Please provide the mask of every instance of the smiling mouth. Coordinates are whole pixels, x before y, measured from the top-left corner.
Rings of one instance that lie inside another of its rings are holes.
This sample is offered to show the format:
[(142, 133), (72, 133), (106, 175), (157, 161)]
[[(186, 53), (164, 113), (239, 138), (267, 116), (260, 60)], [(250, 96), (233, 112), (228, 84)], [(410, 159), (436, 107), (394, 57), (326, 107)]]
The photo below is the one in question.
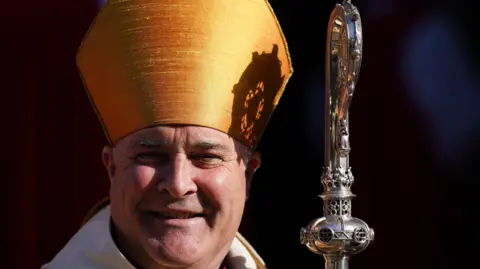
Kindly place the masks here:
[(199, 214), (184, 212), (160, 212), (148, 211), (148, 214), (158, 219), (164, 220), (173, 219), (189, 219), (201, 217), (205, 217), (205, 214)]

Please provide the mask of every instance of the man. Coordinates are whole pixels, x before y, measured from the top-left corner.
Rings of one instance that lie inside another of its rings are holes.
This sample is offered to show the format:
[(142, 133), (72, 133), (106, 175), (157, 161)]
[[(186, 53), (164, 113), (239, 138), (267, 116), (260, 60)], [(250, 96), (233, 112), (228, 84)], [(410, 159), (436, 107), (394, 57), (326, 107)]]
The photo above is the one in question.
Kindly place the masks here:
[(265, 268), (262, 260), (238, 231), (252, 178), (260, 163), (260, 155), (254, 151), (292, 72), (288, 49), (281, 30), (267, 0), (110, 0), (96, 18), (78, 52), (77, 63), (88, 93), (110, 143), (102, 152), (102, 159), (111, 181), (109, 203), (103, 204), (51, 262), (42, 269), (173, 268), (197, 268), (206, 269), (229, 268)]

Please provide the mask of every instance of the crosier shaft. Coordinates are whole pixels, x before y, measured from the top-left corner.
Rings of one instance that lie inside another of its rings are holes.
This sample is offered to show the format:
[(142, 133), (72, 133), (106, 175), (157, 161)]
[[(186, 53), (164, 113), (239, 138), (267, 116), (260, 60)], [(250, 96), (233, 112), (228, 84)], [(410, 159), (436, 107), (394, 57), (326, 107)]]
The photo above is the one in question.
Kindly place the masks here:
[(374, 232), (365, 222), (352, 216), (352, 200), (355, 196), (351, 190), (354, 179), (349, 162), (350, 145), (349, 132), (349, 110), (361, 66), (363, 44), (361, 22), (360, 15), (357, 8), (351, 4), (351, 1), (344, 1), (341, 5), (337, 4), (330, 17), (327, 34), (326, 69), (325, 160), (321, 181), (324, 191), (320, 196), (323, 200), (323, 217), (311, 221), (308, 226), (301, 229), (301, 243), (306, 245), (309, 250), (324, 257), (326, 269), (348, 269), (350, 257), (366, 249), (374, 237)]

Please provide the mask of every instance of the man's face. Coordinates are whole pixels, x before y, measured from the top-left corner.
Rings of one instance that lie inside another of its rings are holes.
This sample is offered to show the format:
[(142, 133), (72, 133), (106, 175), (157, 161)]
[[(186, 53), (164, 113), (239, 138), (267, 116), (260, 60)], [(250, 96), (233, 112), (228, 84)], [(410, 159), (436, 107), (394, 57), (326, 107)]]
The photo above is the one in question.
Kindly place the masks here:
[(131, 259), (145, 267), (149, 267), (156, 264), (168, 267), (186, 267), (194, 264), (205, 269), (220, 262), (225, 256), (240, 224), (249, 184), (254, 172), (260, 164), (259, 155), (249, 155), (245, 147), (224, 133), (213, 129), (195, 126), (160, 126), (141, 130), (119, 141), (113, 149), (106, 147), (103, 152), (103, 161), (110, 175), (111, 185), (110, 192), (112, 219), (119, 231), (119, 240), (126, 253), (132, 255)]

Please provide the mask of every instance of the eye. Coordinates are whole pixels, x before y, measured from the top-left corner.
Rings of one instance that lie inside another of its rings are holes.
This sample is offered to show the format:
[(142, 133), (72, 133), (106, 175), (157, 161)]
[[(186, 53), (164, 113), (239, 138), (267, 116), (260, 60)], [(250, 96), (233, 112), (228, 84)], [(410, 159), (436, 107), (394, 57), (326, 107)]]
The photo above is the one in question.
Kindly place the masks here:
[(161, 164), (165, 163), (169, 161), (169, 156), (166, 154), (155, 152), (146, 152), (144, 153), (140, 153), (135, 156), (134, 159), (137, 163), (144, 164)]
[(190, 157), (191, 160), (201, 165), (216, 165), (221, 163), (222, 161), (223, 163), (223, 158), (217, 155), (208, 153), (204, 153), (200, 154), (195, 154)]

